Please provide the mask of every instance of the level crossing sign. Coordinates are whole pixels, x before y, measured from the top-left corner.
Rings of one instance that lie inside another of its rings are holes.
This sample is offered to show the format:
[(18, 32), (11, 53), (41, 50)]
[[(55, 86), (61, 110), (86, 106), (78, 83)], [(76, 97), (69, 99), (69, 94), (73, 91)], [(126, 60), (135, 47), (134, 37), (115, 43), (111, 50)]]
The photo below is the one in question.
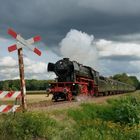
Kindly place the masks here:
[(39, 56), (41, 56), (41, 51), (39, 49), (32, 45), (32, 44), (41, 40), (41, 37), (40, 36), (36, 36), (26, 40), (26, 39), (23, 38), (20, 34), (16, 33), (13, 29), (9, 28), (8, 30), (8, 34), (12, 36), (12, 37), (16, 39), (17, 42), (13, 45), (8, 47), (8, 51), (11, 52), (15, 51), (16, 49), (18, 52), (18, 58), (19, 64), (20, 80), (21, 93), (22, 99), (22, 105), (23, 111), (27, 109), (26, 98), (26, 87), (24, 77), (24, 68), (23, 57), (23, 53), (22, 49), (24, 48), (28, 48), (29, 49)]

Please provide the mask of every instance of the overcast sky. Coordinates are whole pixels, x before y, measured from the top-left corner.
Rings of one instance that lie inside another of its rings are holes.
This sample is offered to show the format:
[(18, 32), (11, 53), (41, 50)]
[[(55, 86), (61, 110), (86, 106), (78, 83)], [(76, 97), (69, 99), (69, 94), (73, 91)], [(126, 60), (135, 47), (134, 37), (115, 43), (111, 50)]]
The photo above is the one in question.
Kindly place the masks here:
[(47, 73), (47, 69), (46, 69), (48, 62), (55, 62), (64, 57), (69, 57), (73, 60), (76, 60), (83, 64), (91, 66), (103, 75), (108, 76), (118, 73), (122, 73), (124, 72), (130, 75), (135, 75), (140, 79), (140, 0), (68, 0), (2, 0), (0, 6), (0, 80), (11, 79), (15, 79), (19, 77), (18, 70), (17, 55), (17, 51), (10, 53), (7, 51), (7, 47), (14, 44), (16, 41), (7, 34), (7, 29), (10, 27), (27, 39), (38, 34), (42, 37), (42, 41), (36, 45), (42, 52), (42, 56), (39, 57), (28, 49), (24, 49), (25, 74), (26, 78), (49, 79), (54, 77), (54, 75)]

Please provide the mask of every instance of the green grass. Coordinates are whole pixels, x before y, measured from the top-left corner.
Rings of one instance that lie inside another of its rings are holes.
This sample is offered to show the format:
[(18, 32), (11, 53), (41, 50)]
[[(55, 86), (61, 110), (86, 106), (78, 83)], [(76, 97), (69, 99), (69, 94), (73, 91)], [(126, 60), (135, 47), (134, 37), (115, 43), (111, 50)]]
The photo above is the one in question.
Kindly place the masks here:
[(91, 139), (98, 140), (130, 140), (134, 139), (135, 140), (139, 140), (140, 138), (140, 127), (139, 123), (140, 119), (140, 104), (139, 100), (136, 99), (138, 98), (130, 97), (123, 97), (122, 99), (114, 100), (115, 101), (110, 103), (112, 104), (101, 105), (89, 104), (81, 104), (81, 109), (69, 109), (68, 112), (69, 117), (70, 117), (75, 120), (76, 123), (74, 127), (77, 131), (81, 137), (78, 138), (85, 140), (86, 139), (93, 140)]
[(42, 113), (31, 113), (27, 112), (25, 113), (19, 113), (14, 116), (11, 114), (1, 116), (0, 127), (0, 139), (3, 140), (12, 140), (10, 139), (17, 140), (30, 140), (34, 138), (46, 138), (50, 139), (52, 135), (52, 133), (54, 134), (56, 130), (55, 128), (56, 126), (57, 125), (55, 120), (49, 118), (46, 114)]
[(138, 92), (134, 94), (129, 94), (120, 98), (115, 99), (111, 99), (105, 104), (99, 104), (101, 105), (90, 103), (85, 103), (81, 104), (78, 108), (63, 110), (56, 110), (49, 112), (32, 112), (18, 113), (14, 116), (13, 114), (3, 115), (0, 116), (0, 140), (12, 140), (10, 139), (18, 140), (38, 140), (36, 139), (42, 140), (46, 139), (47, 140), (140, 140), (140, 93)]

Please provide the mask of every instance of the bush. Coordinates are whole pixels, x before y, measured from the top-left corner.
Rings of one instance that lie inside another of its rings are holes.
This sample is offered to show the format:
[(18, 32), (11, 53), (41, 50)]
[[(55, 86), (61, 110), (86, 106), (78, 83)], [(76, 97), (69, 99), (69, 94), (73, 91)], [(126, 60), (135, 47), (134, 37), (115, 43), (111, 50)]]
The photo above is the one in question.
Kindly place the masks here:
[(140, 126), (139, 121), (140, 109), (139, 105), (140, 105), (139, 101), (135, 98), (131, 97), (124, 97), (124, 98), (117, 100), (113, 100), (108, 104), (101, 105), (89, 104), (82, 104), (80, 109), (69, 109), (68, 111), (68, 115), (76, 121), (76, 124), (73, 126), (77, 134), (73, 136), (73, 140), (77, 137), (82, 140), (92, 140), (90, 139), (99, 140), (139, 140), (140, 138)]
[(111, 102), (112, 107), (111, 109), (112, 115), (113, 113), (112, 119), (113, 121), (122, 123), (123, 124), (131, 124), (129, 125), (138, 124), (140, 121), (140, 101), (135, 97), (128, 96), (126, 97), (121, 98), (123, 99), (118, 100), (114, 100), (114, 102)]
[(10, 139), (17, 140), (45, 140), (43, 139), (52, 140), (79, 140), (77, 139), (84, 140), (123, 140), (140, 140), (140, 123), (139, 125), (140, 117), (139, 119), (140, 113), (140, 102), (137, 98), (133, 97), (125, 97), (118, 100), (113, 100), (109, 101), (109, 104), (98, 105), (94, 104), (85, 103), (81, 104), (81, 107), (76, 109), (68, 109), (65, 113), (64, 111), (58, 112), (51, 117), (56, 118), (56, 121), (52, 119), (46, 114), (48, 112), (40, 113), (33, 113), (29, 112), (23, 113), (17, 113), (14, 117), (13, 114), (3, 115), (0, 116), (0, 139), (3, 140), (12, 140)]
[(56, 123), (55, 121), (51, 119), (47, 116), (42, 113), (19, 113), (21, 114), (16, 114), (15, 118), (12, 113), (10, 116), (9, 114), (3, 117), (3, 119), (0, 123), (0, 135), (1, 139), (8, 140), (8, 139), (21, 140), (30, 140), (34, 138), (46, 138), (51, 137), (53, 130), (51, 130), (49, 129), (55, 128)]

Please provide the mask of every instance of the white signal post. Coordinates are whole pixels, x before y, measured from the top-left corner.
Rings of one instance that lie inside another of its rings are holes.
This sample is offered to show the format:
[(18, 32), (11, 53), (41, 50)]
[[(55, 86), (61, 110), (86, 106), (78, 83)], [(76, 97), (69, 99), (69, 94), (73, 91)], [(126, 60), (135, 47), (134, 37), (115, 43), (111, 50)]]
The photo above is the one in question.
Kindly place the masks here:
[(37, 36), (33, 38), (26, 40), (23, 38), (12, 29), (10, 29), (12, 28), (8, 29), (8, 34), (10, 35), (17, 40), (17, 43), (9, 47), (8, 46), (8, 51), (11, 52), (17, 50), (18, 50), (18, 60), (19, 64), (20, 80), (21, 91), (22, 101), (22, 108), (24, 112), (27, 108), (26, 97), (26, 88), (24, 76), (24, 69), (23, 54), (22, 48), (24, 48), (24, 47), (29, 49), (31, 50), (38, 55), (41, 56), (41, 51), (35, 47), (30, 44), (32, 44), (36, 42), (41, 40), (41, 37), (39, 36)]

